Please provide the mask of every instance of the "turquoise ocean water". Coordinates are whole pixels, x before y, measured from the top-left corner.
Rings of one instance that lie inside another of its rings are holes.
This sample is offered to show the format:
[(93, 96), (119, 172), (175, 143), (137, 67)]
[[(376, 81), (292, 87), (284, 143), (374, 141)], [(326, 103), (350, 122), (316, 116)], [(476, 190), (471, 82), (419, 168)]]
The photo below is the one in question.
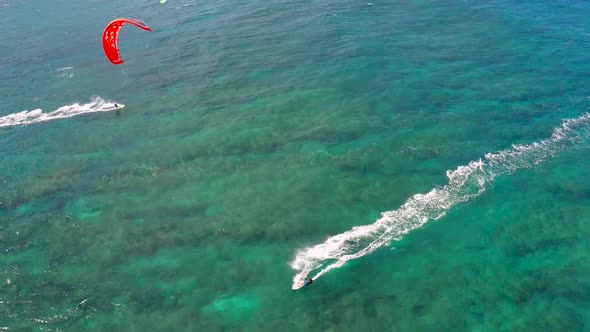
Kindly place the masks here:
[[(11, 331), (281, 331), (581, 331), (590, 329), (590, 114), (590, 5), (583, 1), (374, 0), (245, 1), (142, 0), (34, 1), (0, 0), (0, 311), (0, 329)], [(112, 66), (101, 51), (101, 34), (107, 23), (118, 16), (142, 19), (153, 29), (152, 33), (126, 25), (118, 38), (124, 65)], [(312, 286), (292, 291), (293, 284), (306, 275), (317, 277)], [(127, 104), (119, 116), (113, 111), (112, 102)]]

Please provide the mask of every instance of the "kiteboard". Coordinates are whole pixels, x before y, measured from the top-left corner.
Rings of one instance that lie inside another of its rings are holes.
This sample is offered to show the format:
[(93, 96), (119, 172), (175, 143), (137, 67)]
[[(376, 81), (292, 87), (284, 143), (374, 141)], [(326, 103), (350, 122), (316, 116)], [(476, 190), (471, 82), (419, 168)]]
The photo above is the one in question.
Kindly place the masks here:
[(293, 283), (292, 288), (292, 290), (297, 290), (302, 288), (306, 286), (311, 284), (312, 281), (313, 283), (313, 278), (309, 284), (306, 284), (305, 281), (308, 278), (304, 278), (306, 279), (299, 280)]

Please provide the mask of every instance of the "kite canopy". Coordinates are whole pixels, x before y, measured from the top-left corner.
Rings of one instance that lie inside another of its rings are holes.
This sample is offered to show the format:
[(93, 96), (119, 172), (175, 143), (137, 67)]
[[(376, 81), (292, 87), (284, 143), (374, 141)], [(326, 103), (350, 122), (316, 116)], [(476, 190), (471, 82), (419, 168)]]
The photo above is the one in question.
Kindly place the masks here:
[(121, 28), (125, 23), (131, 24), (142, 29), (146, 31), (151, 31), (151, 28), (147, 24), (140, 20), (130, 19), (124, 18), (120, 18), (112, 21), (108, 24), (103, 33), (103, 37), (102, 41), (105, 54), (111, 63), (118, 65), (124, 62), (120, 57), (117, 42), (118, 35)]

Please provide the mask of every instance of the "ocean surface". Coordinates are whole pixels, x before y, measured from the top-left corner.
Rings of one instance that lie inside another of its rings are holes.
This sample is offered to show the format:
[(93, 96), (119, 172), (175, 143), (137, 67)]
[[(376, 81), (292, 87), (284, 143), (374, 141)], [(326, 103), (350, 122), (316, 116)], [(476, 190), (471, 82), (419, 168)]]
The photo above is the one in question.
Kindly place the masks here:
[[(590, 21), (590, 2), (575, 0), (414, 0), (206, 1), (184, 0), (128, 0), (42, 1), (0, 0), (0, 331), (590, 331)], [(104, 27), (117, 16), (143, 20), (153, 29), (149, 33), (127, 24), (118, 35), (123, 65), (112, 66), (103, 53), (101, 39)], [(305, 276), (314, 277), (314, 284), (294, 291)], [(113, 103), (127, 105), (117, 114)]]

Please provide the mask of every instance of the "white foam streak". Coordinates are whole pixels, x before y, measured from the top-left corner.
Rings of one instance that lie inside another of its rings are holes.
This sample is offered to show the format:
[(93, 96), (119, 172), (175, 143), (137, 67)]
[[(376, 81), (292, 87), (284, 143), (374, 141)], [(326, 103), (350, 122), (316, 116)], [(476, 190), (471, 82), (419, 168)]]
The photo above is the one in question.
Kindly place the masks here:
[(0, 127), (8, 127), (26, 125), (71, 117), (83, 114), (98, 112), (106, 112), (116, 110), (114, 102), (107, 101), (100, 97), (93, 97), (89, 103), (83, 104), (76, 103), (63, 106), (52, 112), (44, 113), (41, 109), (37, 109), (30, 111), (24, 111), (0, 117)]
[(579, 117), (563, 121), (561, 125), (554, 130), (550, 138), (527, 145), (513, 145), (512, 149), (486, 154), (483, 159), (471, 162), (452, 171), (447, 171), (448, 184), (440, 188), (435, 188), (425, 194), (417, 194), (408, 199), (399, 209), (383, 212), (381, 218), (369, 225), (357, 226), (348, 231), (330, 237), (323, 243), (298, 251), (291, 266), (297, 272), (293, 279), (293, 289), (297, 289), (304, 278), (314, 271), (319, 271), (311, 278), (315, 280), (331, 270), (340, 267), (348, 261), (364, 256), (393, 241), (398, 240), (411, 231), (420, 227), (430, 220), (436, 220), (444, 216), (450, 208), (480, 195), (497, 176), (511, 173), (522, 168), (532, 167), (590, 135), (590, 113), (586, 113)]
[(74, 72), (73, 74), (72, 70), (74, 67), (69, 66), (71, 67), (64, 67), (56, 69), (57, 75), (57, 77), (69, 79), (74, 77)]

